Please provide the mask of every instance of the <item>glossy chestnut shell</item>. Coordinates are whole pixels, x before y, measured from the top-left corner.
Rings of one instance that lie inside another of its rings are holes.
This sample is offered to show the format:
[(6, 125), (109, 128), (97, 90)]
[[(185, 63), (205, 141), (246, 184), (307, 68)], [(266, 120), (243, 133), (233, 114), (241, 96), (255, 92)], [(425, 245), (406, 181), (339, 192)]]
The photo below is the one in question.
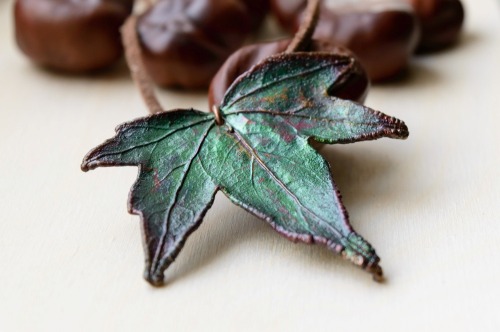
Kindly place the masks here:
[(138, 33), (140, 38), (144, 62), (147, 70), (155, 83), (164, 87), (169, 87), (191, 89), (201, 89), (206, 88), (217, 71), (230, 54), (240, 47), (251, 34), (255, 31), (267, 12), (267, 0), (161, 0), (140, 17), (138, 23)]
[(418, 52), (427, 52), (436, 51), (447, 47), (455, 43), (459, 37), (463, 26), (465, 14), (464, 8), (460, 0), (409, 0), (416, 12), (421, 24), (422, 32), (418, 47)]
[(50, 68), (67, 72), (77, 73), (93, 71), (106, 67), (116, 62), (122, 55), (123, 51), (119, 29), (132, 10), (133, 0), (16, 0), (14, 7), (15, 35), (17, 43), (22, 51), (34, 62)]
[[(395, 76), (407, 66), (417, 44), (420, 32), (417, 18), (411, 6), (407, 3), (396, 0), (368, 1), (362, 1), (336, 4), (335, 1), (322, 3), (320, 18), (314, 35), (316, 39), (327, 40), (333, 44), (345, 46), (355, 54), (363, 65), (372, 81), (381, 81)], [(293, 33), (299, 28), (307, 0), (272, 0), (272, 9), (278, 20), (286, 29)]]

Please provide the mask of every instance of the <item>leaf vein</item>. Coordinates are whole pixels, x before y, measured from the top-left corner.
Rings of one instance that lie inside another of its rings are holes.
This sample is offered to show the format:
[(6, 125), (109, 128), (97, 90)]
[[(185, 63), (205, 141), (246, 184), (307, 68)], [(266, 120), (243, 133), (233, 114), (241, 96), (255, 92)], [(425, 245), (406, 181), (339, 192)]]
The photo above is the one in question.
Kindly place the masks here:
[(212, 128), (214, 124), (210, 124), (207, 129), (202, 136), (194, 153), (186, 164), (184, 175), (181, 180), (175, 192), (174, 197), (174, 203), (170, 206), (165, 219), (166, 224), (163, 231), (159, 241), (159, 244), (154, 257), (151, 263), (151, 269), (150, 273), (154, 273), (155, 268), (157, 268), (162, 259), (161, 258), (161, 254), (163, 251), (170, 226), (170, 217), (174, 206), (180, 192), (184, 184), (190, 169), (194, 161), (198, 155), (208, 134)]
[(221, 110), (228, 109), (235, 105), (239, 101), (259, 92), (260, 91), (265, 90), (274, 85), (280, 84), (289, 80), (292, 80), (299, 77), (315, 73), (331, 66), (331, 64), (324, 64), (326, 65), (316, 66), (309, 70), (301, 72), (297, 74), (283, 75), (283, 77), (278, 80), (275, 80), (269, 83), (260, 85), (256, 88), (249, 91), (244, 95), (237, 98), (227, 105), (223, 105)]
[[(172, 131), (167, 133), (159, 138), (158, 138), (154, 140), (137, 145), (118, 151), (100, 154), (96, 156), (87, 162), (89, 163), (93, 162), (98, 159), (109, 156), (122, 154), (133, 150), (137, 148), (145, 147), (152, 144), (157, 144), (161, 141), (178, 132), (197, 125), (203, 123), (210, 121), (213, 121), (213, 119), (206, 119), (184, 126), (180, 127)], [(129, 129), (128, 127), (127, 130)]]
[[(252, 148), (252, 147), (235, 129), (234, 134), (244, 147), (251, 155), (255, 156), (255, 159), (264, 170), (265, 172), (269, 174), (272, 179), (295, 201), (303, 210), (307, 212), (322, 223), (340, 238), (344, 238), (344, 236), (334, 227), (329, 224), (316, 214), (305, 206), (303, 204), (293, 192), (276, 176), (259, 156), (256, 150)], [(302, 211), (299, 212), (302, 214)]]

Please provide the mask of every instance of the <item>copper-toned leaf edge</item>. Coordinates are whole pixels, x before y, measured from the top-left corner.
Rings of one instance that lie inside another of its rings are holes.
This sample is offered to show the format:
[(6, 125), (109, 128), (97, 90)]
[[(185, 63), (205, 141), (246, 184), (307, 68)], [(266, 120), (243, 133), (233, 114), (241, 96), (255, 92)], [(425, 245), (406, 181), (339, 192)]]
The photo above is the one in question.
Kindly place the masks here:
[[(95, 159), (103, 149), (103, 148), (111, 143), (116, 139), (116, 135), (113, 137), (108, 139), (104, 142), (99, 145), (88, 152), (84, 157), (80, 167), (83, 172), (87, 172), (95, 169), (99, 167), (127, 166), (137, 166), (140, 164), (134, 163), (125, 164), (111, 163), (103, 163), (95, 160)], [(188, 111), (192, 111), (208, 115), (206, 121), (212, 120), (208, 117), (212, 117), (214, 116), (210, 113), (203, 112), (190, 108), (188, 109), (175, 109), (167, 111), (157, 113), (142, 117), (139, 117), (133, 120), (125, 122), (115, 127), (115, 134), (117, 134), (124, 129), (127, 129), (142, 123), (153, 118), (171, 115)]]

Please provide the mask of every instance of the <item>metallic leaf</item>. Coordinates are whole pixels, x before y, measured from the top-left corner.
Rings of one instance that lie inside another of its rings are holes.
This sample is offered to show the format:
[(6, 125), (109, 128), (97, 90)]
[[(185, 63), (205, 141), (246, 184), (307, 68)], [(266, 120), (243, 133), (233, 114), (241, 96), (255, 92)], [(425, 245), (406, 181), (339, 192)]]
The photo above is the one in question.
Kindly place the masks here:
[(219, 188), (235, 203), (268, 222), (280, 233), (295, 241), (324, 244), (379, 278), (382, 273), (378, 257), (371, 245), (352, 229), (338, 191), (332, 179), (329, 165), (309, 144), (312, 139), (326, 143), (346, 143), (383, 137), (406, 138), (409, 132), (403, 122), (358, 104), (328, 96), (328, 92), (348, 75), (353, 59), (347, 56), (324, 53), (294, 53), (271, 57), (254, 67), (235, 82), (228, 91), (220, 107), (222, 124), (217, 125), (213, 115), (191, 110), (177, 110), (147, 117), (117, 127), (117, 135), (89, 153), (81, 166), (84, 171), (101, 166), (139, 165), (139, 176), (130, 194), (130, 211), (141, 216), (143, 224), (144, 243), (146, 254), (146, 279), (156, 285), (163, 282), (163, 272), (176, 257), (190, 233), (195, 230), (213, 201), (215, 194)]
[(101, 166), (139, 165), (139, 176), (129, 196), (129, 212), (141, 215), (146, 266), (144, 276), (151, 284), (161, 284), (163, 280), (163, 272), (174, 260), (182, 248), (187, 238), (200, 224), (206, 212), (212, 204), (217, 188), (200, 166), (199, 152), (206, 136), (213, 125), (213, 115), (190, 110), (188, 111), (179, 110), (159, 114), (126, 123), (118, 127), (116, 136), (95, 149), (85, 157), (82, 167), (84, 171)]

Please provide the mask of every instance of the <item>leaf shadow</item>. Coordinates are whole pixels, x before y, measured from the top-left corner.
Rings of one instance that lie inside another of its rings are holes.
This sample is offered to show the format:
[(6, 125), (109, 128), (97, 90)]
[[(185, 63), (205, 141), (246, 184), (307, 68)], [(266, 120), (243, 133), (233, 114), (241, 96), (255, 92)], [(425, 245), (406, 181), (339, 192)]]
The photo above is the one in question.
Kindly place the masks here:
[[(356, 151), (347, 146), (326, 146), (322, 148), (320, 152), (329, 163), (332, 171), (332, 175), (335, 182), (343, 197), (343, 203), (347, 206), (348, 210), (354, 210), (358, 206), (364, 206), (370, 203), (374, 196), (379, 197), (384, 195), (383, 191), (376, 192), (377, 188), (384, 187), (377, 184), (387, 182), (390, 175), (390, 170), (393, 164), (392, 160), (388, 157), (383, 157), (378, 153), (363, 145), (358, 145)], [(399, 189), (392, 187), (394, 192)]]
[(216, 197), (214, 204), (205, 217), (204, 221), (197, 231), (192, 234), (188, 240), (185, 246), (173, 264), (170, 271), (166, 270), (166, 285), (172, 284), (178, 279), (184, 279), (188, 276), (201, 270), (215, 260), (225, 254), (229, 253), (231, 249), (264, 234), (269, 227), (263, 222), (230, 202), (220, 191)]
[[(166, 271), (166, 286), (171, 285), (179, 279), (185, 280), (191, 275), (195, 274), (226, 254), (234, 254), (235, 250), (242, 249), (246, 246), (256, 247), (274, 254), (279, 253), (284, 260), (291, 260), (305, 270), (319, 270), (344, 278), (354, 278), (363, 284), (372, 285), (371, 277), (344, 260), (324, 246), (318, 245), (295, 244), (277, 233), (265, 222), (244, 211), (230, 202), (219, 192), (215, 204), (216, 208), (208, 212), (207, 219), (191, 237), (171, 269)], [(355, 211), (357, 206), (368, 204), (374, 194), (372, 190), (362, 188), (369, 188), (374, 181), (383, 181), (387, 178), (391, 164), (391, 159), (381, 158), (375, 153), (361, 153), (357, 151), (352, 152), (342, 148), (326, 146), (321, 149), (321, 153), (331, 165), (335, 181), (343, 195), (343, 200), (351, 212)], [(375, 195), (385, 195), (381, 192)]]

